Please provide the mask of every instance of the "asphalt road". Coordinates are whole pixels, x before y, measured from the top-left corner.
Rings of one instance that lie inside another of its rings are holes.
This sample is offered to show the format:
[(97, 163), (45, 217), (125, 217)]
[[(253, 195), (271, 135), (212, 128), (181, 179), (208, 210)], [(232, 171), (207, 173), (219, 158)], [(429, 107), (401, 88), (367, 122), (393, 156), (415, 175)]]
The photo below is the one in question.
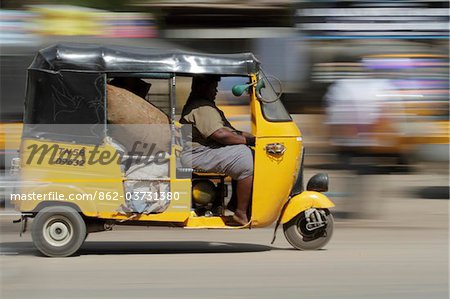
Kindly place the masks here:
[[(273, 229), (260, 229), (233, 231), (211, 230), (186, 230), (171, 228), (119, 228), (111, 232), (91, 234), (77, 256), (66, 258), (44, 258), (33, 246), (28, 232), (21, 239), (18, 235), (19, 226), (9, 223), (15, 217), (0, 215), (0, 298), (10, 299), (23, 298), (84, 298), (280, 298), (347, 298), (421, 298), (449, 298), (449, 243), (448, 200), (413, 198), (410, 191), (418, 186), (429, 186), (437, 182), (441, 185), (448, 181), (448, 176), (399, 175), (371, 178), (366, 178), (370, 183), (364, 188), (377, 208), (375, 217), (363, 220), (349, 219), (337, 219), (333, 238), (324, 250), (304, 252), (291, 249), (280, 230), (275, 245), (270, 245)], [(336, 212), (343, 211), (344, 202), (340, 202), (338, 178), (334, 174)]]
[(213, 298), (429, 298), (448, 298), (448, 231), (444, 222), (440, 228), (437, 221), (430, 227), (410, 226), (387, 226), (379, 221), (337, 222), (334, 238), (324, 250), (304, 252), (291, 249), (281, 233), (273, 246), (269, 244), (272, 232), (271, 228), (240, 231), (224, 231), (210, 230), (192, 231), (159, 228), (131, 230), (127, 229), (90, 235), (77, 256), (68, 258), (43, 258), (32, 245), (29, 234), (21, 238), (10, 232), (2, 234), (0, 253), (1, 273), (1, 298)]

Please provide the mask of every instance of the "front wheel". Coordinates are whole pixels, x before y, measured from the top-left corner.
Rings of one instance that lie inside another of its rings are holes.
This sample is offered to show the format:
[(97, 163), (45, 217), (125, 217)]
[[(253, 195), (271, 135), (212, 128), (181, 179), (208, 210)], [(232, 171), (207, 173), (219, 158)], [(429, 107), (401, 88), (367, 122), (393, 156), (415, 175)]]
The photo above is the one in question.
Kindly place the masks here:
[(82, 245), (87, 235), (85, 222), (78, 211), (70, 207), (64, 206), (50, 206), (52, 207), (47, 207), (38, 212), (32, 224), (32, 235), (33, 243), (42, 254), (51, 257), (65, 257), (74, 254)]
[[(283, 225), (284, 234), (288, 242), (295, 248), (301, 250), (316, 250), (324, 247), (328, 243), (332, 236), (333, 232), (334, 222), (333, 217), (328, 210), (319, 210), (313, 209), (313, 211), (306, 211), (301, 213), (288, 222)], [(316, 217), (317, 213), (321, 216)], [(305, 216), (310, 213), (309, 217)]]

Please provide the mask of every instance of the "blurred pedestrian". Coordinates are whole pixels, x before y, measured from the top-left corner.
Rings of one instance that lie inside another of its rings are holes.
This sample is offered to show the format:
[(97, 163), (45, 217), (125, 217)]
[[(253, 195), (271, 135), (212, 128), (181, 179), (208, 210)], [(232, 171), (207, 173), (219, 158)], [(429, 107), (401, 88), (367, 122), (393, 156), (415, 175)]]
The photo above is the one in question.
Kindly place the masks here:
[(380, 158), (385, 154), (389, 156), (396, 154), (396, 143), (392, 133), (387, 127), (388, 119), (386, 111), (386, 101), (395, 88), (388, 80), (375, 78), (359, 77), (361, 78), (339, 80), (331, 85), (326, 95), (327, 109), (327, 123), (330, 129), (330, 140), (336, 151), (339, 165), (357, 176), (349, 181), (348, 191), (352, 190), (353, 198), (345, 207), (347, 214), (353, 217), (365, 217), (370, 214), (367, 207), (373, 199), (368, 192), (367, 178), (361, 176), (379, 173), (383, 169), (379, 167)]

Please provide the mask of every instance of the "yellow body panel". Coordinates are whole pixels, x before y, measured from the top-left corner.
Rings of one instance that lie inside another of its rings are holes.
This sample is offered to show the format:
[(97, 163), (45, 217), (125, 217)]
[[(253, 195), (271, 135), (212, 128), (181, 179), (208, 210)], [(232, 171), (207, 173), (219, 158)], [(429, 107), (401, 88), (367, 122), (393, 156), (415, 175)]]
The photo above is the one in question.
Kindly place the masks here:
[[(261, 105), (253, 90), (251, 103), (252, 121), (252, 132), (256, 137), (254, 178), (252, 202), (252, 227), (263, 227), (272, 224), (278, 217), (282, 208), (288, 199), (289, 195), (299, 170), (302, 147), (302, 140), (300, 131), (293, 121), (281, 122), (268, 122), (264, 117), (262, 113)], [(287, 151), (280, 155), (267, 154), (265, 146), (272, 143), (279, 143), (283, 144)]]
[[(55, 163), (51, 164), (52, 159), (60, 156), (59, 152), (52, 158), (53, 150), (50, 150), (54, 145), (57, 149), (72, 150), (80, 150), (84, 149), (86, 153), (93, 150), (95, 146), (63, 143), (49, 142), (27, 139), (23, 141), (21, 149), (21, 172), (22, 186), (20, 192), (22, 194), (30, 194), (32, 193), (49, 194), (57, 191), (64, 195), (65, 202), (76, 204), (85, 215), (94, 216), (98, 216), (98, 212), (114, 212), (124, 201), (124, 194), (122, 173), (119, 164), (114, 162), (101, 164), (97, 163), (89, 163), (86, 160), (82, 165)], [(18, 202), (18, 208), (22, 211), (31, 211), (42, 201), (32, 200)], [(111, 158), (117, 151), (111, 146), (106, 145), (97, 147), (100, 152), (109, 152)], [(42, 150), (32, 155), (33, 147), (38, 148), (47, 146), (49, 152), (45, 154)], [(78, 200), (70, 200), (70, 197), (81, 196)], [(82, 156), (72, 161), (82, 161)], [(83, 193), (85, 198), (81, 199)], [(92, 200), (87, 197), (91, 196)]]
[(192, 229), (202, 229), (206, 228), (221, 229), (239, 229), (244, 227), (230, 226), (227, 225), (224, 217), (209, 217), (201, 216), (199, 217), (194, 214), (196, 213), (192, 213), (190, 218), (189, 217), (184, 225), (185, 228)]
[[(298, 157), (300, 156), (302, 143), (294, 137), (276, 138), (278, 137), (266, 137), (257, 139), (255, 151), (254, 186), (252, 204), (252, 226), (257, 227), (263, 227), (271, 224), (277, 219), (280, 212), (289, 197), (289, 194), (297, 176), (299, 165)], [(272, 143), (280, 143), (284, 145), (287, 150), (281, 155), (273, 155), (266, 152), (265, 146)]]
[[(55, 194), (64, 196), (64, 202), (76, 205), (84, 215), (106, 219), (115, 219), (120, 220), (125, 219), (129, 216), (117, 214), (117, 210), (125, 201), (125, 197), (123, 183), (125, 179), (118, 163), (114, 162), (101, 164), (97, 163), (85, 163), (81, 166), (54, 164), (50, 164), (52, 152), (42, 155), (43, 161), (39, 161), (41, 155), (31, 156), (33, 146), (41, 147), (46, 145), (50, 148), (54, 145), (67, 150), (79, 150), (83, 149), (87, 152), (94, 150), (94, 146), (68, 144), (30, 140), (24, 140), (22, 145), (21, 158), (21, 172), (22, 184), (19, 194), (37, 194), (46, 195), (48, 199), (38, 200), (25, 200), (13, 201), (17, 209), (23, 212), (33, 211), (42, 201), (55, 201), (50, 197)], [(189, 217), (191, 204), (191, 181), (187, 179), (170, 180), (170, 192), (179, 194), (179, 199), (171, 201), (169, 207), (161, 214), (139, 215), (132, 220), (152, 221), (183, 222)], [(99, 152), (110, 152), (109, 156), (113, 157), (116, 151), (112, 146), (104, 145), (98, 147)], [(82, 200), (69, 200), (75, 194), (83, 194), (87, 197)]]
[(281, 223), (283, 224), (288, 222), (301, 212), (306, 210), (310, 208), (320, 208), (324, 209), (336, 206), (328, 198), (328, 197), (321, 193), (313, 191), (305, 191), (293, 197), (289, 202), (283, 214), (281, 219)]

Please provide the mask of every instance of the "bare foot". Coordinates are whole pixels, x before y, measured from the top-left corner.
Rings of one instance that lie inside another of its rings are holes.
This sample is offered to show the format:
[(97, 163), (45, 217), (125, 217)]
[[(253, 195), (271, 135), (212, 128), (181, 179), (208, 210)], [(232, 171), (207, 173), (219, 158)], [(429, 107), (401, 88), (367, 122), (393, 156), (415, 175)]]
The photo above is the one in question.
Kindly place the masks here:
[(234, 215), (233, 216), (233, 220), (240, 224), (240, 225), (245, 226), (249, 222), (245, 212), (244, 212), (237, 210), (236, 210)]

